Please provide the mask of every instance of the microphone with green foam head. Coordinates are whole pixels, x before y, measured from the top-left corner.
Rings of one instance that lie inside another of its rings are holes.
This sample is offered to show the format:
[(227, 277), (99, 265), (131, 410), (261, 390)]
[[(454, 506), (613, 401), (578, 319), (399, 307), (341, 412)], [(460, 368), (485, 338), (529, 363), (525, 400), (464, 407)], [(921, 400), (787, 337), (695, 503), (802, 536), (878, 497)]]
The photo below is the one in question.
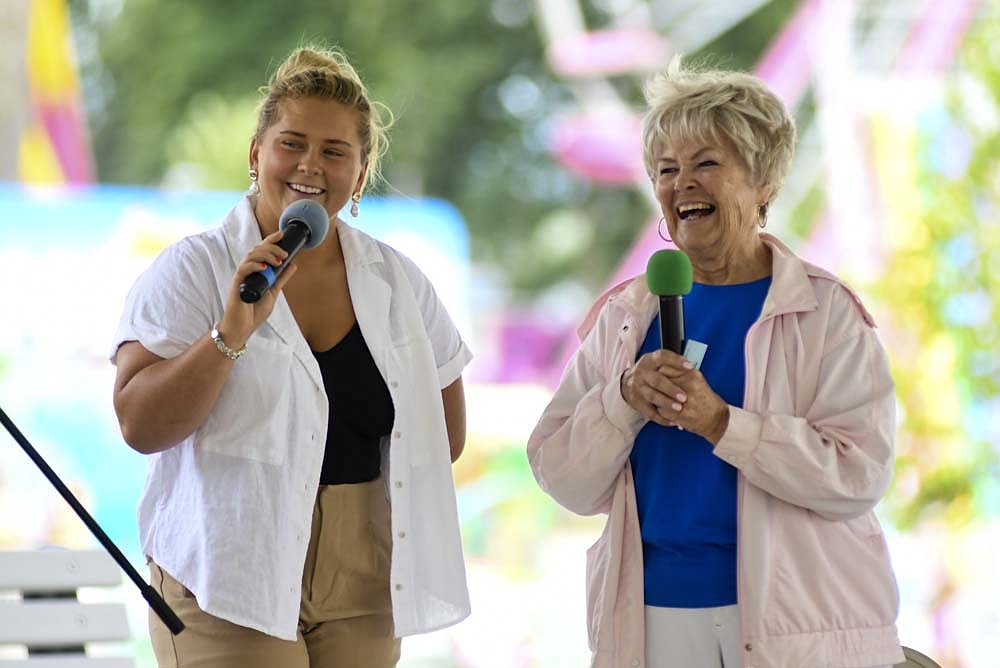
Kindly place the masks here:
[(651, 293), (659, 296), (660, 304), (660, 325), (661, 347), (683, 355), (684, 333), (684, 325), (682, 296), (690, 292), (692, 285), (692, 267), (688, 255), (678, 250), (665, 249), (657, 251), (651, 256), (647, 264), (646, 279), (648, 288)]

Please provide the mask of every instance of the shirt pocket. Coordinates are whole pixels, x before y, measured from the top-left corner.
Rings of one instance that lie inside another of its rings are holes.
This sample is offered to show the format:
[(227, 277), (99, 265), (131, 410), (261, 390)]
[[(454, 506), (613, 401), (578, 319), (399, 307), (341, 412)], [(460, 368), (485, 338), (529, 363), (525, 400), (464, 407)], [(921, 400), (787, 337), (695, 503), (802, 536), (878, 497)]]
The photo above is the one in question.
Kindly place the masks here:
[(257, 337), (251, 338), (246, 355), (237, 360), (208, 418), (195, 435), (195, 450), (241, 458), (274, 465), (283, 464), (287, 453), (289, 434), (292, 353), (291, 348), (279, 342)]
[(450, 470), (450, 450), (437, 371), (429, 338), (418, 335), (407, 339), (404, 343), (392, 343), (390, 350), (385, 381), (389, 386), (394, 403), (395, 417), (390, 448), (404, 449), (406, 456), (396, 461), (405, 461), (415, 468), (443, 466)]

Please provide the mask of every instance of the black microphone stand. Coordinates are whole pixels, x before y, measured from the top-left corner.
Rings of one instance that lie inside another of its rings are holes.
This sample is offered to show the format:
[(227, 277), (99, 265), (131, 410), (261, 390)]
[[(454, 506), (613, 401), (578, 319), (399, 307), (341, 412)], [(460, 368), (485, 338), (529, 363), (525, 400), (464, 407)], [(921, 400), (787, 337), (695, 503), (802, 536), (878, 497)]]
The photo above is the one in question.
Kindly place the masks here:
[(0, 407), (0, 421), (7, 430), (81, 519), (91, 532), (138, 588), (143, 597), (173, 635), (178, 635), (186, 627), (169, 606), (153, 588), (145, 582), (131, 564), (72, 493), (38, 453)]

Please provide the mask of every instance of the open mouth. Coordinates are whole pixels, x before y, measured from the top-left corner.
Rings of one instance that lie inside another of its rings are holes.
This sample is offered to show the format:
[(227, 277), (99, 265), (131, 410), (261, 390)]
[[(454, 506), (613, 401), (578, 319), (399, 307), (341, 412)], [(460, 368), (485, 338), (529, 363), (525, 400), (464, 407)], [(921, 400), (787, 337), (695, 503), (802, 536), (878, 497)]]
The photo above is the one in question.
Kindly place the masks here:
[(709, 203), (691, 203), (689, 204), (683, 204), (677, 207), (676, 211), (680, 220), (687, 221), (693, 221), (711, 215), (717, 208)]
[(320, 195), (326, 192), (324, 189), (319, 187), (295, 183), (286, 183), (289, 188), (298, 193), (309, 195)]

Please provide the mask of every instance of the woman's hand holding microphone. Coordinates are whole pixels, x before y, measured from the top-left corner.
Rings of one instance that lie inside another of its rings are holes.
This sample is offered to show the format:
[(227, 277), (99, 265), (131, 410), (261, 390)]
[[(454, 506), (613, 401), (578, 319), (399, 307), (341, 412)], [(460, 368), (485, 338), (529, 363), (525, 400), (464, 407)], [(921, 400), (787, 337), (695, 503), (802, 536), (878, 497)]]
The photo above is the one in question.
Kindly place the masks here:
[(660, 425), (670, 427), (675, 426), (702, 436), (714, 444), (718, 443), (728, 426), (729, 410), (728, 404), (709, 386), (704, 377), (687, 359), (669, 350), (661, 349), (644, 355), (621, 375), (621, 393), (625, 401), (646, 418)]

